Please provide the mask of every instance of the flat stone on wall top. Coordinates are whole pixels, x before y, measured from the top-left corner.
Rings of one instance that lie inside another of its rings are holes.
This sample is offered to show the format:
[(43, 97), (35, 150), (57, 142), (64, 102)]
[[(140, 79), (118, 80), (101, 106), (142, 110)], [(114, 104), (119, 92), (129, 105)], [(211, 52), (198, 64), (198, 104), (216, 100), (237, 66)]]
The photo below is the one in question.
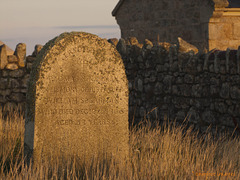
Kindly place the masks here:
[(25, 129), (25, 152), (28, 156), (33, 150), (33, 157), (36, 161), (53, 154), (57, 151), (61, 153), (64, 157), (71, 157), (75, 155), (81, 159), (87, 159), (95, 155), (101, 155), (110, 153), (122, 158), (127, 156), (128, 151), (128, 82), (125, 73), (125, 69), (121, 57), (113, 46), (105, 40), (91, 34), (85, 33), (71, 32), (73, 33), (64, 33), (50, 41), (45, 45), (38, 55), (32, 70), (29, 82), (27, 98), (27, 109)]

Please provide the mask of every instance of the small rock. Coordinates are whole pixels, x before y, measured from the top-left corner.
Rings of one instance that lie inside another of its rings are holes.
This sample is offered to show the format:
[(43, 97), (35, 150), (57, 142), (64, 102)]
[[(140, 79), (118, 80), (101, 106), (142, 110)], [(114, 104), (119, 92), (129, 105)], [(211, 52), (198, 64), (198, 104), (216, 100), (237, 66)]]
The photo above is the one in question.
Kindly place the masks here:
[(171, 44), (166, 42), (158, 42), (158, 45), (162, 47), (167, 51), (169, 51), (169, 50), (171, 46)]
[(14, 55), (10, 55), (6, 57), (8, 58), (7, 59), (9, 63), (13, 63), (18, 62), (18, 60), (16, 56)]
[(9, 72), (9, 76), (15, 78), (19, 78), (23, 77), (25, 73), (23, 69), (21, 69), (23, 68), (19, 69), (15, 71), (11, 71)]
[(36, 46), (35, 44), (35, 49), (33, 53), (32, 52), (32, 56), (36, 57), (37, 55), (38, 53), (39, 55), (40, 50), (44, 47), (42, 45), (38, 44)]
[(26, 59), (27, 62), (32, 62), (36, 60), (36, 57), (31, 56), (27, 56)]
[(22, 93), (12, 93), (10, 97), (11, 100), (15, 102), (21, 102), (25, 100), (25, 95)]
[(178, 37), (178, 41), (177, 45), (178, 47), (178, 51), (182, 53), (190, 53), (188, 52), (193, 51), (195, 55), (196, 54), (199, 52), (198, 50), (195, 46), (188, 43), (182, 39), (183, 38)]
[(118, 43), (116, 47), (119, 53), (123, 56), (125, 56), (127, 53), (126, 43), (124, 39), (121, 38)]
[(138, 45), (139, 43), (136, 37), (129, 37), (128, 40), (130, 43), (130, 45)]
[(150, 40), (146, 39), (145, 39), (143, 47), (146, 49), (151, 49), (153, 46), (153, 44)]
[(6, 69), (13, 70), (14, 70), (18, 69), (18, 65), (14, 63), (9, 63), (8, 65), (7, 63)]
[(9, 83), (7, 79), (5, 78), (0, 78), (0, 89), (6, 89), (7, 88)]
[(25, 65), (25, 61), (24, 63), (26, 56), (26, 44), (22, 43), (19, 43), (16, 47), (14, 54), (14, 56), (15, 54), (18, 60), (18, 66), (20, 67), (24, 67)]
[(1, 47), (0, 45), (0, 69), (4, 69), (6, 66), (8, 62), (7, 59), (7, 55), (6, 46), (4, 43)]

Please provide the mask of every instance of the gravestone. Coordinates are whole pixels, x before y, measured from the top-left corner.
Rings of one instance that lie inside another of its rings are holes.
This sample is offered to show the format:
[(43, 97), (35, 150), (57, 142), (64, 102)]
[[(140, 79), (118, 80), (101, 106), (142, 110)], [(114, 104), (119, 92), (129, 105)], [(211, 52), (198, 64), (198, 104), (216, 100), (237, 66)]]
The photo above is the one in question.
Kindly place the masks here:
[(124, 65), (120, 56), (115, 48), (111, 44), (95, 35), (81, 32), (73, 32), (69, 33), (64, 33), (50, 41), (43, 47), (35, 62), (30, 76), (27, 95), (27, 104), (25, 128), (24, 152), (28, 159), (33, 156), (33, 162), (39, 162), (44, 158), (50, 158), (54, 159), (59, 156), (68, 158), (74, 156), (87, 161), (98, 154), (99, 157), (106, 156), (114, 156), (121, 159), (128, 156), (128, 142), (129, 138), (128, 123), (128, 83), (126, 78)]

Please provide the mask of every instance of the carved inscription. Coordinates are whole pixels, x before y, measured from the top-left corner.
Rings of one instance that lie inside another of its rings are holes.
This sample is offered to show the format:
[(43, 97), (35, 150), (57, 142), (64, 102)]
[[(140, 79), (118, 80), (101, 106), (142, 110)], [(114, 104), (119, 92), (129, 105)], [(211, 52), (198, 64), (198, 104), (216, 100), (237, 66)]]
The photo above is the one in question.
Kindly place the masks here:
[(108, 93), (115, 92), (122, 92), (122, 88), (120, 87), (111, 87), (104, 85), (106, 86), (100, 87), (83, 87), (69, 86), (55, 87), (52, 89), (47, 89), (47, 91), (55, 94), (56, 93), (60, 94), (63, 93), (75, 93), (79, 92), (79, 93), (83, 92), (94, 93), (100, 93), (104, 92)]
[(95, 108), (91, 108), (73, 109), (63, 109), (52, 108), (48, 109), (38, 109), (38, 113), (44, 115), (50, 115), (54, 116), (61, 115), (82, 115), (99, 114), (123, 114), (124, 112), (124, 110), (122, 109), (113, 109)]
[[(74, 115), (72, 116), (79, 115), (85, 115), (112, 114), (110, 115), (117, 114), (123, 114), (125, 110), (119, 109), (107, 108), (103, 105), (114, 104), (118, 104), (122, 100), (117, 93), (122, 93), (122, 87), (118, 86), (114, 87), (106, 85), (100, 85), (96, 87), (88, 87), (77, 85), (80, 81), (78, 77), (70, 76), (65, 76), (61, 74), (60, 76), (55, 79), (50, 78), (50, 82), (58, 81), (64, 84), (61, 86), (55, 86), (46, 90), (52, 94), (52, 96), (44, 97), (42, 102), (51, 104), (56, 108), (39, 109), (37, 110), (40, 115), (47, 116), (55, 116)], [(61, 120), (56, 124), (62, 125), (66, 125), (70, 124), (75, 125), (82, 125), (75, 120)], [(100, 96), (80, 97), (78, 95), (84, 93), (99, 94)], [(105, 93), (109, 94), (116, 93), (116, 96), (109, 96), (103, 97), (100, 93)], [(92, 108), (81, 108), (89, 104), (93, 104)], [(89, 65), (87, 61), (83, 61), (81, 65)], [(89, 78), (86, 84), (91, 84), (91, 78)], [(94, 105), (101, 105), (102, 108), (98, 106), (98, 109), (94, 108)], [(98, 125), (104, 124), (103, 122)], [(64, 106), (66, 108), (60, 108)]]
[(74, 98), (66, 97), (46, 97), (42, 99), (47, 103), (58, 104), (67, 104), (71, 105), (82, 104), (106, 104), (113, 103), (118, 104), (121, 99), (122, 98), (116, 97), (117, 98), (109, 97), (91, 98), (92, 99), (87, 98), (83, 98), (73, 97)]
[(96, 125), (105, 125), (114, 124), (112, 123), (117, 124), (116, 120), (115, 122), (114, 120), (113, 122), (107, 119), (90, 119), (86, 121), (85, 119), (75, 119), (77, 120), (69, 119), (60, 119), (62, 120), (57, 120), (56, 123), (58, 125), (71, 125), (69, 126), (74, 125), (72, 126), (78, 125), (82, 126), (91, 125), (91, 126)]

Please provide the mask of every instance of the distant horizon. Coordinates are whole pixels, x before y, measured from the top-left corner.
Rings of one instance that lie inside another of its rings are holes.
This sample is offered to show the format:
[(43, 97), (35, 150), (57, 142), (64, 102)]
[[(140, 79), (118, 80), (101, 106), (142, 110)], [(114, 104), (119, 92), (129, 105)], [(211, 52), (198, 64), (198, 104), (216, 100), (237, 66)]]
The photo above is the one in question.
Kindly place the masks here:
[[(93, 34), (97, 35), (102, 38), (108, 38), (106, 39), (113, 38), (120, 38), (120, 30), (118, 25), (80, 25), (78, 26), (57, 26), (47, 27), (49, 26), (43, 27), (25, 27), (27, 28), (22, 27), (15, 29), (11, 29), (7, 32), (3, 34), (0, 35), (0, 40), (3, 42), (13, 50), (15, 50), (17, 44), (20, 43), (25, 43), (27, 46), (27, 56), (32, 54), (34, 50), (35, 45), (38, 44), (44, 45), (50, 40), (54, 38), (64, 32), (79, 31), (87, 32)], [(21, 31), (21, 33), (19, 33), (19, 28)]]
[(103, 38), (111, 38), (113, 37), (120, 38), (120, 31), (115, 18), (112, 16), (112, 12), (119, 0), (78, 0), (44, 0), (37, 2), (30, 0), (2, 0), (0, 8), (0, 20), (1, 24), (0, 33), (0, 40), (7, 44), (11, 49), (15, 50), (16, 45), (19, 43), (26, 43), (27, 47), (27, 55), (32, 54), (35, 44), (44, 44), (55, 37), (64, 32), (79, 31), (83, 31), (98, 35)]

